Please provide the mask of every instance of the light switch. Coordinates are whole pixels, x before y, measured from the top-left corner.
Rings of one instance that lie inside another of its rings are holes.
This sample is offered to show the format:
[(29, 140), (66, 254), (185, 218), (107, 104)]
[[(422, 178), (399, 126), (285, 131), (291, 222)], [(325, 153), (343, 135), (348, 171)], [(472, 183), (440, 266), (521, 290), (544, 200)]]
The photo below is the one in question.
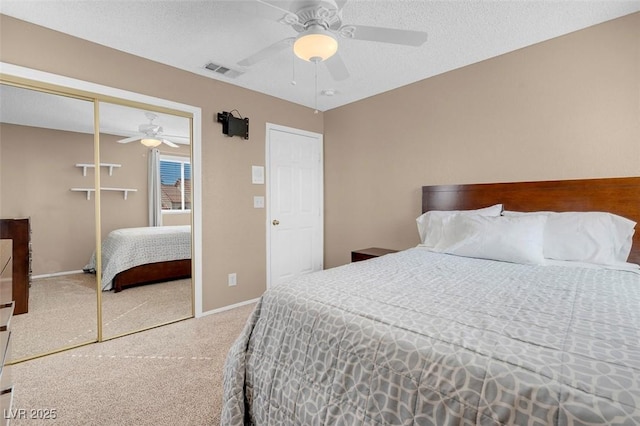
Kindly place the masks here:
[(254, 208), (264, 208), (265, 206), (265, 201), (264, 196), (254, 196), (253, 200)]
[(264, 167), (262, 166), (252, 166), (252, 183), (255, 184), (264, 184)]

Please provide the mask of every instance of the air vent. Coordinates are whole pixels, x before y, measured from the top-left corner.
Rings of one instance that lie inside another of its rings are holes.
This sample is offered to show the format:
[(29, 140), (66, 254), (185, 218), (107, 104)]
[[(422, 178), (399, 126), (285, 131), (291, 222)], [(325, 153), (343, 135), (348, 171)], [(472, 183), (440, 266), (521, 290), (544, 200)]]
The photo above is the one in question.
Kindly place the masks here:
[(205, 65), (205, 68), (218, 74), (223, 75), (229, 78), (235, 78), (243, 74), (243, 72), (236, 70), (217, 64), (210, 62)]

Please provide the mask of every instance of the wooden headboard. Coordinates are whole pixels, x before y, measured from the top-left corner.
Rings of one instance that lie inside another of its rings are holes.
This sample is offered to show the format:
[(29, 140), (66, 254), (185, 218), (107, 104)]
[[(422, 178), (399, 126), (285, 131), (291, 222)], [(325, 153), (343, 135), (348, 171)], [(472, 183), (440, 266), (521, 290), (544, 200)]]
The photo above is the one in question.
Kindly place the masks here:
[[(524, 211), (601, 211), (613, 213), (630, 219), (640, 224), (640, 177), (631, 177), (627, 178), (613, 178), (507, 183), (422, 186), (422, 212), (433, 210), (463, 210), (480, 208), (499, 203), (503, 204), (505, 210)], [(640, 263), (640, 232), (638, 226), (633, 238), (633, 245), (628, 262)]]

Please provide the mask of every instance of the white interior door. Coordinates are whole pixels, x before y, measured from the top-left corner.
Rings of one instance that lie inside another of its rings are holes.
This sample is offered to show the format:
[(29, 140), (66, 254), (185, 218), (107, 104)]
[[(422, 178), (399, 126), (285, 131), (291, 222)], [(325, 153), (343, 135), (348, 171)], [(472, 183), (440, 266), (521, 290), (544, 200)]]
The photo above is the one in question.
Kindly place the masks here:
[(267, 230), (267, 286), (276, 285), (289, 278), (305, 273), (321, 270), (323, 266), (323, 185), (322, 135), (286, 127), (267, 124), (266, 148), (267, 164)]

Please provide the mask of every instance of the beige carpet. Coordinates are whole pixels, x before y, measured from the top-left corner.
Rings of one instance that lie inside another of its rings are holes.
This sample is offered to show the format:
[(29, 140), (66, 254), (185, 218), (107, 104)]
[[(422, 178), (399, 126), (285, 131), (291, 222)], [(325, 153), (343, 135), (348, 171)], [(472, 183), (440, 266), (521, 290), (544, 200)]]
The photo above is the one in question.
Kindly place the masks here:
[(219, 424), (222, 396), (222, 368), (229, 348), (239, 334), (254, 304), (198, 319), (189, 319), (146, 331), (16, 364), (11, 367), (15, 389), (13, 409), (36, 410), (55, 410), (57, 419), (51, 420), (35, 420), (13, 419), (11, 425), (39, 424), (44, 425), (215, 425)]
[[(29, 291), (29, 313), (14, 316), (12, 320), (12, 350), (11, 359), (16, 360), (95, 340), (97, 335), (96, 284), (94, 275), (81, 273), (33, 280)], [(105, 338), (191, 316), (191, 279), (186, 279), (128, 288), (118, 293), (112, 291), (102, 292), (103, 318), (103, 334)]]

